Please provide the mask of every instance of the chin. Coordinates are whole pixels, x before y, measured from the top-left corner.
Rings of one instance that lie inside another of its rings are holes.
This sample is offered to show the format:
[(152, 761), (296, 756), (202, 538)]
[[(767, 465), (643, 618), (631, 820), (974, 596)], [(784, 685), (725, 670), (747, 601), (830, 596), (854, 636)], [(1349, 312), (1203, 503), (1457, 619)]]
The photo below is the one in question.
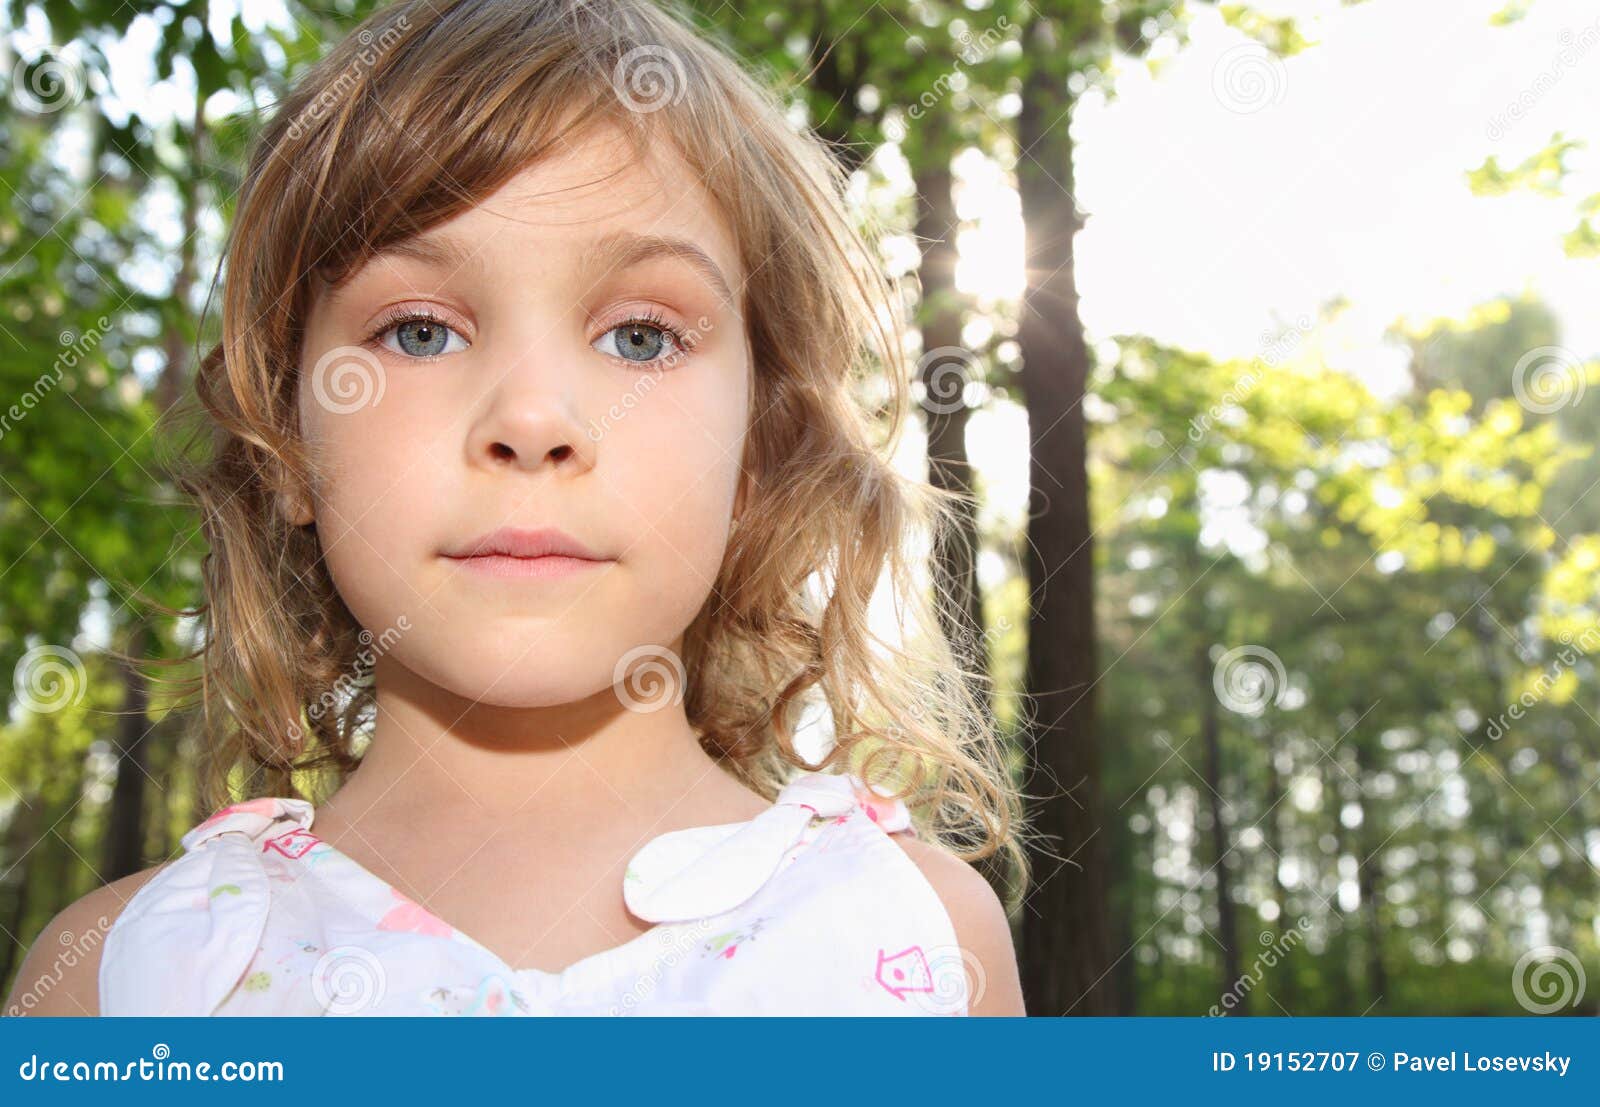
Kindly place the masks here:
[(424, 667), (418, 675), (461, 699), (496, 707), (525, 709), (556, 706), (586, 699), (612, 686), (612, 664), (597, 656), (587, 657), (577, 651), (563, 651), (540, 645), (519, 658), (520, 651), (491, 650), (476, 655), (468, 649)]

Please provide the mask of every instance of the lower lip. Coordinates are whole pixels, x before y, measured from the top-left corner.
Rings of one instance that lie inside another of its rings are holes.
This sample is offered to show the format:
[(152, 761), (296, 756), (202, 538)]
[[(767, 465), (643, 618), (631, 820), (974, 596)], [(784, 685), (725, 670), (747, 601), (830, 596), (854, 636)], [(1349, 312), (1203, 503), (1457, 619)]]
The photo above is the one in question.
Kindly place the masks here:
[(498, 555), (448, 559), (469, 571), (487, 576), (523, 579), (558, 578), (572, 575), (607, 563), (603, 561), (556, 555), (527, 558)]

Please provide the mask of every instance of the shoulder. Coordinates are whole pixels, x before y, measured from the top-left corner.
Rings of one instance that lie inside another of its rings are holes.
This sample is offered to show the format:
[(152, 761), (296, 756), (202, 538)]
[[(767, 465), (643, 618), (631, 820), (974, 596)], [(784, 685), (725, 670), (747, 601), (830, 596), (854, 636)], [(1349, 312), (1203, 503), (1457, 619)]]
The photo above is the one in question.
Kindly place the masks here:
[(990, 884), (976, 868), (941, 846), (915, 838), (907, 832), (888, 835), (917, 866), (940, 899), (950, 917), (963, 952), (972, 956), (968, 968), (971, 1016), (1023, 1016), (1025, 1011), (1010, 923), (1003, 906)]
[(126, 876), (90, 892), (59, 911), (36, 936), (16, 976), (3, 1012), (7, 1016), (95, 1016), (99, 1014), (98, 974), (106, 936), (130, 900), (151, 879), (166, 867), (165, 863)]

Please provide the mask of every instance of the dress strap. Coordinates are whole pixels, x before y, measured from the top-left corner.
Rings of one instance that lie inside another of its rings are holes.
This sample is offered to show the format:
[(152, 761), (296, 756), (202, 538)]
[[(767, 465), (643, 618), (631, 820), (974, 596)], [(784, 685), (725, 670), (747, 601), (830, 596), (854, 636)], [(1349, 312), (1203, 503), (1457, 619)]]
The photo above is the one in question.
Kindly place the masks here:
[(845, 820), (858, 807), (887, 833), (910, 827), (910, 818), (904, 802), (879, 796), (855, 776), (810, 771), (787, 783), (771, 807), (746, 822), (668, 832), (651, 840), (631, 857), (624, 880), (624, 898), (629, 910), (640, 919), (659, 923), (688, 921), (719, 915), (745, 902), (771, 879), (817, 819)]
[(262, 797), (223, 807), (182, 836), (181, 843), (189, 852), (222, 834), (241, 834), (271, 849), (275, 843), (280, 852), (292, 857), (298, 842), (301, 849), (317, 841), (308, 829), (312, 822), (315, 809), (309, 801), (278, 797)]

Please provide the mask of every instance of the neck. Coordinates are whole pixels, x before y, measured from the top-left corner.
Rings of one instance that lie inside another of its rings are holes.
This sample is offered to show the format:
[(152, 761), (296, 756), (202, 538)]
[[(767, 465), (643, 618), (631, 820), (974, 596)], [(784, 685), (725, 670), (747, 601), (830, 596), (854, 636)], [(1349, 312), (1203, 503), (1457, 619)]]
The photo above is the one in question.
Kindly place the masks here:
[(405, 810), (413, 819), (470, 814), (504, 820), (582, 813), (587, 818), (666, 810), (686, 797), (727, 783), (728, 773), (702, 748), (679, 697), (652, 710), (629, 709), (611, 686), (578, 701), (533, 707), (504, 707), (462, 698), (418, 676), (386, 656), (376, 667), (377, 715), (372, 739), (359, 768), (339, 790), (339, 806), (347, 811)]

